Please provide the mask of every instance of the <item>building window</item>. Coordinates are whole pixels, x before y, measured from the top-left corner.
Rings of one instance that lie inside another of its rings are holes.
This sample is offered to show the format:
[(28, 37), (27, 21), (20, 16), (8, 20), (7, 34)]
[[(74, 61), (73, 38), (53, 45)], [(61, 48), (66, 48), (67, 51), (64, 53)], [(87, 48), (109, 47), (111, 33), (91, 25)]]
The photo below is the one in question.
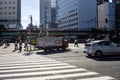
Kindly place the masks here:
[(16, 9), (16, 7), (13, 7), (13, 9)]
[(4, 12), (5, 15), (7, 15), (7, 12)]
[(6, 5), (4, 8), (5, 9), (7, 9)]
[(4, 4), (2, 3), (4, 2), (0, 2), (0, 5)]
[(0, 7), (0, 10), (3, 10), (3, 7)]
[(7, 4), (7, 2), (4, 2), (4, 4)]
[(16, 4), (15, 0), (14, 2), (13, 0), (13, 4)]
[(8, 3), (11, 4), (11, 2)]
[(0, 12), (0, 15), (3, 15), (3, 12)]
[(8, 8), (11, 9), (11, 7)]
[(12, 13), (15, 14), (15, 12)]
[(7, 13), (10, 15), (11, 15), (11, 12)]

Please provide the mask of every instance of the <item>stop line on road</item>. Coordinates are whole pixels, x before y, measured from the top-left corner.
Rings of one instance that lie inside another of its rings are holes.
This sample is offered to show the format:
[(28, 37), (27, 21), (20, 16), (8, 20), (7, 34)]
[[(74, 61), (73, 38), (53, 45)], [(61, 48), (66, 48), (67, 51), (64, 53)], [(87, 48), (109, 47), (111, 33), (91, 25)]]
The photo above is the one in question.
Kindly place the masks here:
[[(19, 62), (17, 61), (21, 59), (15, 60), (18, 58), (14, 58), (15, 56), (12, 57), (13, 62), (10, 62), (8, 61), (0, 63), (0, 79), (11, 80), (54, 80), (58, 79), (63, 80), (61, 79), (70, 80), (106, 80), (115, 79), (115, 78), (108, 76), (103, 76), (100, 74), (96, 72), (93, 72), (83, 68), (77, 68), (76, 66), (70, 65), (66, 63), (64, 63), (60, 61), (58, 61), (51, 59), (43, 57), (41, 57), (39, 61), (34, 60), (30, 60), (24, 61), (25, 60)], [(17, 57), (23, 59), (26, 57)], [(6, 57), (0, 57), (0, 59), (4, 58)], [(8, 57), (9, 57), (9, 55), (5, 55)]]

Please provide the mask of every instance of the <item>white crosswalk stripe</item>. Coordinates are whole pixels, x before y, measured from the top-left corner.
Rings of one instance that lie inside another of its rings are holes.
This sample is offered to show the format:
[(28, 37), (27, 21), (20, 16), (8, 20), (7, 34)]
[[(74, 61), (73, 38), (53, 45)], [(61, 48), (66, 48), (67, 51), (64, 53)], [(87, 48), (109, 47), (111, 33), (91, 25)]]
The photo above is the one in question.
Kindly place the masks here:
[(115, 78), (113, 78), (108, 76), (104, 76), (102, 77), (91, 78), (81, 79), (77, 79), (80, 80), (110, 80)]
[[(23, 75), (29, 76), (34, 75), (38, 75), (51, 74), (64, 73), (71, 72), (75, 71), (73, 72), (84, 71), (86, 70), (84, 69), (72, 69), (68, 70), (63, 70), (51, 71), (37, 72), (26, 73), (22, 73), (8, 74), (1, 74), (0, 77), (8, 77), (21, 76), (25, 76)], [(94, 71), (93, 74), (97, 74), (98, 73), (94, 73)], [(88, 74), (87, 72), (86, 74)], [(92, 72), (91, 72), (91, 73), (92, 73)]]
[[(76, 66), (70, 65), (66, 63), (60, 62), (62, 61), (58, 61), (51, 59), (40, 56), (42, 57), (37, 60), (36, 60), (33, 58), (29, 59), (23, 60), (22, 59), (26, 58), (21, 56), (20, 56), (17, 60), (16, 56), (14, 59), (14, 56), (9, 56), (12, 57), (12, 61), (7, 61), (7, 60), (3, 62), (0, 63), (0, 80), (2, 79), (3, 80), (56, 80), (58, 79), (63, 80), (61, 79), (70, 80), (108, 80), (113, 79), (111, 80), (116, 79), (109, 76), (103, 76), (100, 74), (96, 72), (93, 72), (83, 68), (77, 68)], [(4, 54), (4, 57), (0, 57), (0, 59), (5, 58), (6, 58)], [(23, 61), (19, 61), (20, 59), (19, 58), (21, 58), (21, 59)], [(6, 55), (8, 59), (10, 57)]]
[(75, 68), (75, 66), (58, 66), (54, 67), (49, 67), (45, 68), (47, 67), (43, 68), (36, 68), (28, 69), (24, 69), (12, 70), (8, 70), (0, 71), (0, 73), (11, 72), (16, 72), (20, 71), (18, 72), (23, 71), (33, 71), (37, 70), (35, 71), (40, 70), (47, 70), (58, 69), (62, 69)]
[[(62, 64), (62, 63), (58, 61), (54, 61), (48, 62), (44, 61), (46, 62), (41, 62), (37, 63), (39, 62), (35, 63), (37, 62), (31, 63), (20, 63), (12, 64), (0, 65), (1, 68), (0, 69), (3, 67), (5, 68), (8, 67), (16, 66), (20, 66), (24, 65), (24, 64), (29, 66), (30, 65), (38, 65), (51, 64)], [(5, 66), (6, 66), (7, 67), (5, 67)]]
[(32, 65), (20, 66), (12, 66), (8, 67), (10, 66), (4, 67), (0, 67), (0, 70), (5, 69), (12, 69), (23, 68), (27, 68), (40, 67), (45, 67), (56, 66), (67, 65), (69, 64), (63, 63), (59, 64), (61, 63), (54, 63), (52, 64), (44, 64), (36, 65)]
[[(23, 78), (19, 80), (42, 80), (40, 79), (45, 80), (51, 79), (50, 80), (62, 78), (66, 78), (70, 77), (68, 78), (73, 77), (78, 77), (82, 76), (95, 75), (99, 73), (92, 72), (88, 72), (86, 73), (79, 73), (71, 74), (61, 75), (57, 75), (44, 77), (31, 78)], [(14, 80), (14, 79), (13, 78), (13, 80)]]

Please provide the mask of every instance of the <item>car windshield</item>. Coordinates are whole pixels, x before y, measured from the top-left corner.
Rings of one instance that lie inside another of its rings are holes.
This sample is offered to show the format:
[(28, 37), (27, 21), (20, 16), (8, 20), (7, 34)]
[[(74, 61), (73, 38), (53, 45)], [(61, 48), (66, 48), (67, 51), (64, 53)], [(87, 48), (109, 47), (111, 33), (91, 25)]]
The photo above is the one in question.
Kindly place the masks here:
[(95, 44), (96, 43), (104, 41), (102, 40), (95, 40), (97, 41), (92, 41), (88, 44)]

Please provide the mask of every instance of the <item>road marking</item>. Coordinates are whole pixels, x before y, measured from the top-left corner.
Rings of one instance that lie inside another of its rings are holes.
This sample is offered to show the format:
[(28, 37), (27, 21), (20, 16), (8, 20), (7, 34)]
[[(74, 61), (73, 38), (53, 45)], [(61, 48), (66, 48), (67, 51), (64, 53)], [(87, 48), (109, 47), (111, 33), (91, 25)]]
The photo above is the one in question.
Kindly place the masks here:
[[(14, 73), (14, 74), (0, 74), (0, 77), (31, 76), (31, 75), (46, 75), (47, 74), (69, 73), (69, 72), (87, 71), (86, 69), (82, 69), (81, 67), (80, 69), (67, 69), (67, 70), (58, 70), (56, 71), (56, 70), (54, 71), (53, 69), (52, 71), (40, 71), (40, 72), (30, 72), (30, 73)], [(87, 72), (87, 73), (83, 73), (85, 75), (99, 74), (94, 72)], [(82, 74), (82, 73), (81, 74)]]
[(19, 72), (22, 71), (20, 72), (25, 71), (23, 72), (28, 71), (37, 71), (44, 70), (48, 70), (61, 69), (67, 69), (71, 68), (69, 69), (76, 68), (76, 66), (57, 66), (55, 67), (48, 67), (38, 68), (26, 69), (21, 69), (9, 70), (0, 71), (0, 73), (4, 73), (13, 72)]
[(76, 79), (79, 80), (110, 80), (114, 79), (114, 78), (107, 76), (103, 76), (101, 77), (90, 78), (82, 79)]
[[(60, 62), (62, 61), (57, 61), (53, 59), (51, 59), (44, 57), (38, 57), (37, 55), (37, 59), (35, 56), (35, 60), (33, 56), (32, 57), (30, 56), (27, 60), (26, 58), (24, 62), (24, 58), (26, 57), (19, 56), (21, 57), (17, 56), (18, 57), (12, 56), (8, 56), (6, 57), (1, 57), (1, 58), (3, 61), (7, 59), (8, 58), (9, 61), (9, 59), (9, 57), (11, 61), (3, 62), (4, 63), (0, 63), (0, 79), (3, 78), (6, 80), (50, 80), (57, 79), (78, 78), (76, 79), (79, 80), (105, 80), (114, 79), (114, 78), (107, 76), (102, 76), (98, 73), (96, 72), (92, 72), (86, 69), (80, 68), (75, 67), (77, 66), (69, 65), (68, 63)], [(69, 59), (65, 62), (69, 61), (73, 61), (74, 60), (69, 60)], [(21, 60), (23, 59), (23, 61), (20, 61)], [(81, 79), (77, 79), (79, 78), (81, 78)], [(10, 57), (15, 57), (13, 58)], [(30, 58), (31, 60), (28, 59)], [(19, 60), (20, 62), (18, 62)], [(36, 76), (38, 77), (35, 77)]]
[(58, 66), (69, 65), (66, 63), (55, 63), (53, 64), (48, 64), (36, 65), (30, 65), (22, 66), (18, 66), (12, 67), (14, 66), (6, 67), (0, 67), (1, 71), (3, 69), (13, 69), (24, 68), (28, 68), (41, 67), (47, 67), (54, 66)]
[(88, 76), (93, 75), (97, 75), (99, 73), (91, 72), (87, 72), (85, 73), (81, 73), (69, 74), (65, 74), (61, 75), (63, 74), (59, 75), (48, 76), (42, 77), (37, 77), (27, 78), (23, 78), (19, 79), (21, 78), (17, 79), (6, 79), (9, 80), (50, 80), (55, 79), (64, 78), (77, 77)]
[(39, 65), (46, 64), (50, 64), (55, 63), (53, 64), (61, 63), (63, 62), (57, 61), (46, 61), (48, 62), (44, 61), (46, 62), (42, 61), (44, 62), (38, 62), (28, 63), (30, 62), (26, 63), (19, 63), (7, 64), (1, 64), (0, 67), (4, 67), (7, 66), (5, 67), (9, 66), (7, 67), (16, 66), (29, 65)]
[[(11, 62), (6, 62), (0, 63), (0, 65), (9, 64), (21, 64), (30, 63), (41, 62), (39, 63), (44, 62), (48, 62), (55, 61), (57, 60), (47, 59), (43, 60), (45, 59), (43, 59), (39, 61), (40, 60), (36, 61), (21, 61), (17, 62), (16, 58), (14, 63), (13, 61)], [(59, 62), (60, 62), (60, 61), (59, 60)]]
[(66, 60), (63, 62), (73, 62), (78, 60)]

